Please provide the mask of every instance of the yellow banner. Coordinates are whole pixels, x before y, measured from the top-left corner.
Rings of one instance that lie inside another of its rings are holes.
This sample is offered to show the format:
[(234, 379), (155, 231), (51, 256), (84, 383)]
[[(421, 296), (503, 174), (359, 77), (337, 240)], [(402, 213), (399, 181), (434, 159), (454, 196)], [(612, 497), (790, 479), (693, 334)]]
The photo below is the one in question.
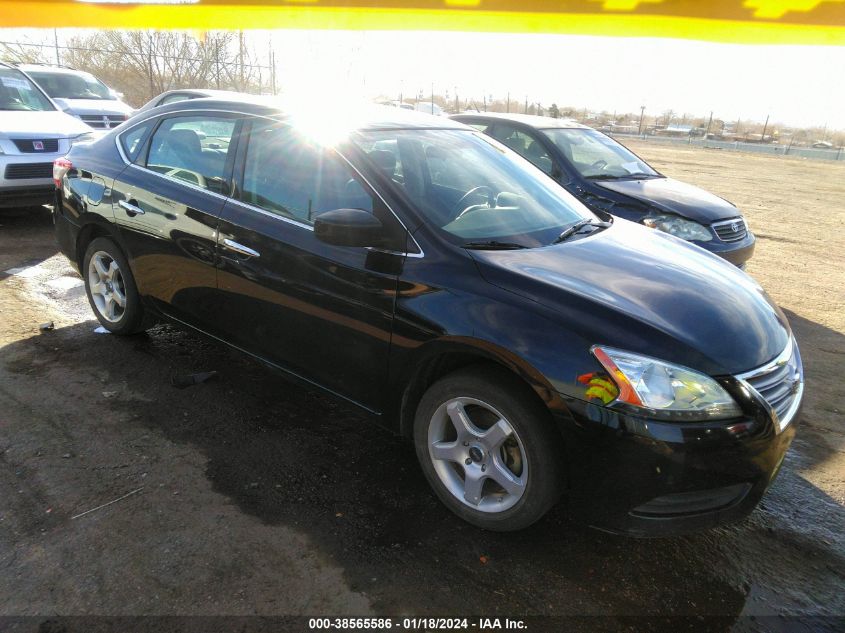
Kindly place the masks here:
[(430, 30), (561, 33), (645, 37), (675, 37), (729, 42), (845, 45), (845, 0), (571, 0), (565, 1), (539, 0), (358, 0), (126, 0), (115, 2), (95, 0), (0, 0), (0, 27), (60, 27), (210, 29), (282, 28), (380, 30)]

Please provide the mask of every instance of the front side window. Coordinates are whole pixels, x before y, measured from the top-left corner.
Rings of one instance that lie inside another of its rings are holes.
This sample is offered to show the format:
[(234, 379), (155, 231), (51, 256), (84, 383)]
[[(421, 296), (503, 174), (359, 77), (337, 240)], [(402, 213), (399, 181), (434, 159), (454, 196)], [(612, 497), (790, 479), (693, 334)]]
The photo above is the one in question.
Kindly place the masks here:
[(241, 200), (282, 217), (312, 225), (315, 215), (325, 211), (343, 208), (356, 208), (374, 212), (373, 200), (345, 162), (332, 150), (319, 146), (286, 124), (267, 122), (256, 122), (249, 136), (244, 166)]
[(365, 154), (373, 169), (380, 171), (392, 187), (430, 224), (440, 229), (447, 239), (456, 243), (484, 240), (515, 242), (528, 247), (551, 244), (563, 229), (583, 219), (595, 219), (589, 210), (545, 176), (521, 159), (516, 159), (493, 140), (479, 133), (467, 130), (407, 130), (361, 131), (352, 140)]
[(9, 111), (54, 111), (54, 107), (38, 88), (33, 84), (31, 80), (18, 70), (9, 68), (0, 68), (0, 110)]
[(559, 129), (547, 129), (542, 132), (556, 145), (571, 164), (583, 177), (591, 179), (622, 179), (636, 177), (659, 177), (658, 173), (638, 157), (623, 146), (607, 136), (595, 130), (563, 128)]
[(53, 98), (107, 100), (115, 99), (108, 87), (91, 74), (83, 72), (72, 73), (68, 72), (30, 71), (29, 75)]
[(154, 133), (150, 142), (146, 163), (147, 168), (156, 172), (223, 195), (228, 194), (226, 171), (227, 157), (237, 120), (231, 118), (198, 115), (165, 119)]

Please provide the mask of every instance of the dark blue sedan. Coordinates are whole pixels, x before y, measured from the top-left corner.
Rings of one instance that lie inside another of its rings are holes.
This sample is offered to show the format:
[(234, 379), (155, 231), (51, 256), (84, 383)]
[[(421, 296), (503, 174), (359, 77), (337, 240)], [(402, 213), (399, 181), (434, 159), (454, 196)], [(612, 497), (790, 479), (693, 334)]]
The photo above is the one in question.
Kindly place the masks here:
[(546, 173), (593, 210), (608, 213), (649, 226), (693, 243), (720, 256), (743, 269), (753, 254), (756, 240), (739, 210), (732, 203), (699, 188), (664, 176), (618, 142), (596, 130), (569, 120), (527, 115), (485, 113), (456, 115), (452, 118), (472, 126), (493, 137), (520, 154)]

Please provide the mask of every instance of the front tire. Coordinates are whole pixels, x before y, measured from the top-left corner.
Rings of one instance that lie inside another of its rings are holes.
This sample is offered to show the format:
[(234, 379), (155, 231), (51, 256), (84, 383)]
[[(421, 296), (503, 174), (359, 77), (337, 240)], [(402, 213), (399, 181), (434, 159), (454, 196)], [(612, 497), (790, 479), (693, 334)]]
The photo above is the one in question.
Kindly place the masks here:
[(130, 335), (143, 331), (148, 328), (145, 318), (145, 312), (128, 261), (118, 246), (110, 238), (100, 237), (93, 240), (89, 245), (84, 256), (82, 269), (87, 297), (96, 317), (103, 327), (116, 335)]
[(559, 498), (562, 488), (562, 451), (560, 438), (553, 427), (548, 413), (527, 387), (506, 371), (492, 366), (475, 366), (455, 372), (434, 383), (423, 396), (418, 407), (414, 424), (414, 437), (417, 455), (427, 479), (442, 502), (458, 516), (475, 526), (494, 531), (511, 531), (525, 528), (540, 519)]

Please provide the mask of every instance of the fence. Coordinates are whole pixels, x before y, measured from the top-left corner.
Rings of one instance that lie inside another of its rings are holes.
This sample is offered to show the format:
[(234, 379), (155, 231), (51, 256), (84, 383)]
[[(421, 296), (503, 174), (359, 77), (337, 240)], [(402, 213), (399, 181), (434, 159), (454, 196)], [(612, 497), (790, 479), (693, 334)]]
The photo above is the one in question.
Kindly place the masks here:
[(815, 160), (825, 160), (836, 161), (845, 160), (845, 152), (843, 148), (821, 149), (783, 145), (709, 140), (698, 138), (675, 138), (619, 133), (609, 133), (610, 136), (623, 140), (627, 138), (635, 138), (643, 141), (669, 145), (685, 145), (708, 149), (714, 149), (751, 152), (771, 155), (804, 158)]

